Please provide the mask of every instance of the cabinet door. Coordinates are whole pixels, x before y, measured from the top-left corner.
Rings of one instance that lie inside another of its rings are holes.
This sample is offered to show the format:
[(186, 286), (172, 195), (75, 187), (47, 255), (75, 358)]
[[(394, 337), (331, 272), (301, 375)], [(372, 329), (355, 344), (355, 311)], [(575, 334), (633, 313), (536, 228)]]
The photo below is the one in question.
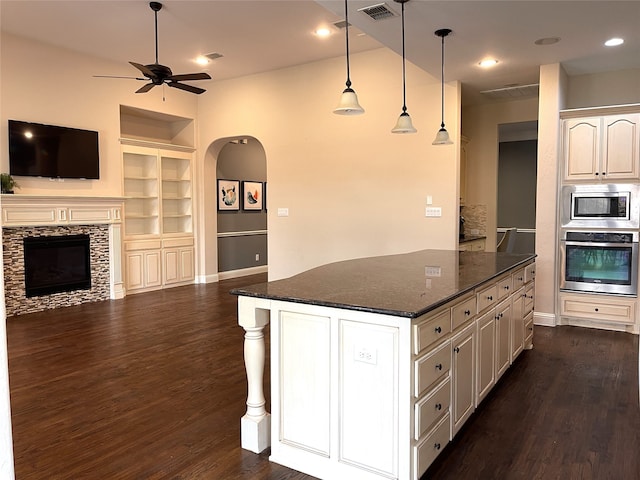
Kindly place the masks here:
[(127, 289), (132, 290), (144, 288), (144, 252), (137, 251), (125, 254), (126, 276), (126, 285)]
[(128, 252), (125, 257), (126, 267), (126, 276), (127, 280), (126, 285), (127, 289), (132, 291), (142, 289), (149, 287), (156, 287), (162, 285), (160, 255), (160, 250), (148, 251), (140, 250), (136, 251)]
[(511, 300), (507, 300), (496, 307), (496, 382), (508, 368), (510, 364), (511, 352), (510, 348), (512, 315), (512, 309)]
[(164, 276), (164, 284), (168, 284), (192, 281), (194, 277), (194, 251), (191, 246), (190, 248), (176, 248), (164, 249), (164, 266), (163, 270)]
[(475, 333), (476, 325), (472, 324), (453, 338), (452, 343), (452, 378), (453, 376), (452, 386), (453, 416), (451, 437), (454, 436), (474, 410), (475, 404), (475, 360), (476, 356), (475, 347)]
[(524, 310), (525, 288), (523, 287), (515, 293), (513, 297), (511, 321), (511, 364), (515, 359), (523, 350), (524, 334)]
[(640, 122), (640, 115), (617, 115), (604, 117), (603, 138), (603, 154), (602, 163), (607, 179), (637, 179), (639, 176), (639, 163), (640, 135), (638, 130)]
[(600, 118), (567, 119), (564, 124), (564, 180), (591, 180), (596, 178), (600, 178), (600, 168), (599, 164), (601, 135), (600, 134)]
[(496, 325), (496, 311), (493, 309), (477, 320), (477, 390), (476, 406), (480, 403), (495, 384), (495, 379)]
[(162, 286), (161, 263), (161, 257), (159, 249), (158, 251), (154, 251), (144, 252), (145, 274), (145, 286), (149, 287)]

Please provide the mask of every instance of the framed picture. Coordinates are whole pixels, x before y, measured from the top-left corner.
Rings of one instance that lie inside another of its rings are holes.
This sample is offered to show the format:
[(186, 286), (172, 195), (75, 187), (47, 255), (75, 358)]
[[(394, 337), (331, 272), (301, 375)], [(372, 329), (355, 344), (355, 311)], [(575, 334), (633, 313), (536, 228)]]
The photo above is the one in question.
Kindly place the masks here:
[(218, 179), (217, 184), (218, 210), (222, 211), (239, 210), (240, 206), (240, 181), (236, 180), (230, 180)]
[(263, 209), (263, 182), (243, 181), (243, 210), (254, 210), (258, 211)]

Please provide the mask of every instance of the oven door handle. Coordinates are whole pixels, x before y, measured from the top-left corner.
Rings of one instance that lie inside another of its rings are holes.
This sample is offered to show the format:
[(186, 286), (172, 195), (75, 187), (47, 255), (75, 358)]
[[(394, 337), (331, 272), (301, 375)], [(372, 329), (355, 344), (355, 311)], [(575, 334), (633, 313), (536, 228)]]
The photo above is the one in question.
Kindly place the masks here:
[(566, 245), (573, 246), (599, 247), (622, 247), (631, 248), (635, 245), (639, 245), (637, 242), (627, 243), (619, 243), (597, 242), (581, 242), (561, 240), (563, 241), (560, 241)]

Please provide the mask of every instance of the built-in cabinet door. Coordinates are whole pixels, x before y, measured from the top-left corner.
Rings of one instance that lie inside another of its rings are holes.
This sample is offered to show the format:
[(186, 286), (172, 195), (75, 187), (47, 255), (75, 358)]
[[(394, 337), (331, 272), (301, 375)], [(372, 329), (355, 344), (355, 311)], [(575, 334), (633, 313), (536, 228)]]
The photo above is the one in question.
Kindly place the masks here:
[(508, 368), (510, 364), (511, 352), (510, 347), (512, 315), (512, 309), (511, 300), (507, 300), (496, 307), (496, 382)]
[(606, 116), (603, 120), (604, 124), (603, 129), (603, 152), (602, 165), (606, 175), (606, 179), (614, 180), (618, 179), (637, 178), (639, 174), (638, 170), (639, 160), (640, 138), (639, 130), (640, 120), (640, 114), (636, 115), (624, 115)]
[(192, 281), (194, 277), (194, 250), (192, 246), (187, 248), (176, 248), (164, 249), (164, 285), (175, 283)]
[(452, 376), (453, 380), (452, 384), (453, 416), (451, 437), (453, 437), (469, 416), (473, 413), (475, 406), (475, 366), (476, 362), (475, 341), (475, 337), (476, 325), (473, 323), (458, 334), (452, 339)]
[(160, 250), (153, 250), (151, 251), (133, 251), (129, 252), (125, 255), (126, 261), (127, 289), (131, 291), (161, 286), (162, 282), (160, 255)]
[(590, 180), (600, 177), (599, 167), (601, 132), (601, 125), (600, 118), (585, 118), (569, 119), (565, 121), (564, 128), (564, 180)]
[(495, 384), (495, 367), (496, 337), (495, 333), (496, 329), (496, 314), (495, 310), (491, 310), (477, 320), (477, 390), (476, 406), (480, 403)]

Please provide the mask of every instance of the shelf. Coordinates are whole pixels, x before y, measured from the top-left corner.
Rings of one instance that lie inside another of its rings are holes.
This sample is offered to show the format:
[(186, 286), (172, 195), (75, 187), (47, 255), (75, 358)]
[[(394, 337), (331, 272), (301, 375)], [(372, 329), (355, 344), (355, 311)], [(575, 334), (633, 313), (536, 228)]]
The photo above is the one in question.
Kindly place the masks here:
[(158, 215), (153, 215), (135, 214), (127, 214), (125, 218), (125, 221), (131, 219), (153, 219), (158, 218)]

